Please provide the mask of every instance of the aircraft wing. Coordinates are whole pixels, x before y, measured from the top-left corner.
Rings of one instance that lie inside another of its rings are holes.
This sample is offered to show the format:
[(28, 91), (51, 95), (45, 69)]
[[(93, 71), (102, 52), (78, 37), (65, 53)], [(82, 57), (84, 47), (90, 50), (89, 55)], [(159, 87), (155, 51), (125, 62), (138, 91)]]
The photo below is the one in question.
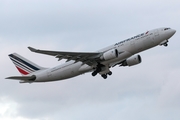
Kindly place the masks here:
[(28, 47), (32, 52), (44, 54), (54, 56), (59, 60), (63, 59), (67, 59), (67, 61), (66, 62), (71, 60), (75, 60), (75, 62), (80, 62), (78, 61), (85, 63), (83, 64), (87, 64), (91, 66), (92, 65), (96, 62), (100, 60), (100, 56), (103, 54), (99, 52), (69, 52), (57, 51), (41, 50), (30, 47)]

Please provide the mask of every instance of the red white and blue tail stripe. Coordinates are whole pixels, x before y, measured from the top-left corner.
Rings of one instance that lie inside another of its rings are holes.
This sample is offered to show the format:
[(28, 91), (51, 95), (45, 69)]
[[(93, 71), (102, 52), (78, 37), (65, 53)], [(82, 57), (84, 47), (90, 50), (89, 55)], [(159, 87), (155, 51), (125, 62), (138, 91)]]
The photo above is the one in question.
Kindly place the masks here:
[(15, 65), (19, 72), (23, 75), (27, 75), (34, 72), (45, 68), (39, 66), (32, 62), (21, 56), (16, 53), (12, 53), (14, 54), (10, 54), (9, 56), (12, 61)]

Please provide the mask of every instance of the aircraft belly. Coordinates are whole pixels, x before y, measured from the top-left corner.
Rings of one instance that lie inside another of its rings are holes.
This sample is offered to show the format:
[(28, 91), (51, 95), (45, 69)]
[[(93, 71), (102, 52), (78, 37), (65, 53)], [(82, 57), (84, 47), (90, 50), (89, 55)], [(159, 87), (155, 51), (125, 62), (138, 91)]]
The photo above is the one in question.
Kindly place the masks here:
[(78, 62), (79, 63), (73, 64), (64, 68), (62, 68), (52, 74), (52, 80), (61, 80), (73, 77), (78, 75), (81, 74), (78, 70), (81, 66), (82, 63)]
[(40, 73), (35, 75), (36, 76), (36, 80), (33, 82), (44, 82), (53, 81), (62, 80), (76, 76), (82, 73), (78, 71), (81, 66), (82, 63), (78, 62), (78, 63), (73, 64), (66, 67), (62, 67), (62, 68), (60, 67), (55, 69), (53, 68)]
[(85, 64), (81, 66), (78, 71), (82, 73), (88, 72), (94, 69), (93, 68), (93, 67), (90, 66), (86, 64)]

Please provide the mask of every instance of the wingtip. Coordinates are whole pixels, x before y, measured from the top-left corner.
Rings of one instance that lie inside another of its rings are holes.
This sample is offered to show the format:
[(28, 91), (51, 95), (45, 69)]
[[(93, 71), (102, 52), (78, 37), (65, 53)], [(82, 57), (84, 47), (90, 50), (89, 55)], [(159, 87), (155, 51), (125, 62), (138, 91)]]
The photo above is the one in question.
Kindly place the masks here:
[(29, 46), (28, 49), (33, 52), (36, 52), (38, 50), (34, 48)]

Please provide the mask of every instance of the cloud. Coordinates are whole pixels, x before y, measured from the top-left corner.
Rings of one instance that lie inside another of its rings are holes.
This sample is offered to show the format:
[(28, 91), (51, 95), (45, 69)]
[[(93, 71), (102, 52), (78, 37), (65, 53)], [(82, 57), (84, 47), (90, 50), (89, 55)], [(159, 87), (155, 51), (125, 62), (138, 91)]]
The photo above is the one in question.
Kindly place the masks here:
[(177, 70), (170, 71), (167, 76), (167, 80), (165, 82), (162, 87), (161, 92), (159, 96), (159, 102), (161, 107), (164, 108), (176, 108), (176, 109), (180, 107), (180, 103), (179, 101), (180, 95), (179, 88), (180, 84), (179, 79), (179, 74), (178, 74), (180, 71), (179, 69), (175, 69)]

